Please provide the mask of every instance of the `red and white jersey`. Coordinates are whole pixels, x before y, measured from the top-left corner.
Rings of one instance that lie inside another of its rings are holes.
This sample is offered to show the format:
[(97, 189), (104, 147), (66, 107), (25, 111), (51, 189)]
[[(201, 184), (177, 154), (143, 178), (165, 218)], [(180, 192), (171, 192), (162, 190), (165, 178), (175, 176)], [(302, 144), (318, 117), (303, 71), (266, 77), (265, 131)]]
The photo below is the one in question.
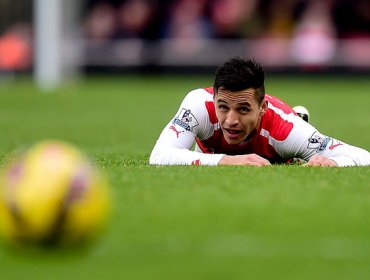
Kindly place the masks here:
[[(194, 90), (188, 93), (176, 114), (163, 130), (150, 156), (150, 164), (167, 165), (217, 165), (224, 155), (258, 154), (273, 163), (284, 163), (294, 158), (298, 158), (308, 161), (314, 154), (321, 154), (333, 160), (340, 166), (370, 165), (370, 152), (344, 143), (331, 137), (323, 135), (314, 127), (300, 118), (287, 104), (275, 97), (270, 95), (265, 96), (268, 103), (268, 109), (262, 117), (260, 125), (246, 141), (236, 146), (228, 144), (225, 140), (216, 115), (213, 99), (213, 88), (208, 88)], [(191, 150), (194, 145), (195, 149)]]

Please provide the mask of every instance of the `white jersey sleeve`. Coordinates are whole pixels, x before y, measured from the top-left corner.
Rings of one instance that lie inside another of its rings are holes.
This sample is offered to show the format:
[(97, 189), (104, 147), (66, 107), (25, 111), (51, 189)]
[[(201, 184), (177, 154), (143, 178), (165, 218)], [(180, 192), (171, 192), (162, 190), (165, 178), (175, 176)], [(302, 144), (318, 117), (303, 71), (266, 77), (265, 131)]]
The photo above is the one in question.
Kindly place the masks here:
[(188, 93), (182, 102), (176, 114), (163, 130), (152, 151), (149, 161), (150, 164), (165, 165), (216, 165), (225, 154), (206, 154), (196, 151), (191, 150), (195, 142), (196, 137), (201, 139), (205, 139), (212, 135), (214, 130), (213, 126), (210, 122), (207, 110), (205, 106), (205, 102), (212, 99), (212, 95), (207, 92), (203, 89), (197, 89)]
[(335, 161), (340, 166), (363, 166), (370, 165), (370, 153), (363, 149), (350, 145), (331, 137), (325, 135), (321, 133), (312, 125), (292, 115), (288, 115), (294, 125), (292, 130), (287, 138), (283, 141), (279, 143), (274, 143), (276, 150), (282, 157), (287, 158), (291, 157), (300, 158), (308, 161), (313, 155), (318, 154), (325, 156), (330, 159)]

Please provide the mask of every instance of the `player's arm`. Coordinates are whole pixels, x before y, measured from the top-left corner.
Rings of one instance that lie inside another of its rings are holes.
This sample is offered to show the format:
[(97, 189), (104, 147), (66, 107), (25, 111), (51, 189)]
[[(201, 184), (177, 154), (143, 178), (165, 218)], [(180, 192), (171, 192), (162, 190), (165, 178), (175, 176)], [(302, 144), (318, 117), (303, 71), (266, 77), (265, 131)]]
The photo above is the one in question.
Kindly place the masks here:
[(370, 153), (363, 149), (350, 145), (331, 137), (325, 135), (321, 133), (314, 127), (310, 124), (303, 121), (295, 117), (293, 121), (294, 126), (288, 137), (280, 146), (280, 152), (285, 157), (293, 157), (302, 158), (308, 162), (304, 165), (311, 166), (363, 166), (370, 165)]
[(191, 150), (197, 136), (201, 136), (208, 127), (208, 114), (203, 102), (199, 102), (202, 97), (202, 90), (194, 90), (185, 97), (177, 112), (170, 122), (164, 128), (151, 153), (149, 161), (150, 164), (161, 165), (217, 165), (224, 155), (222, 154), (206, 154)]
[(305, 165), (310, 166), (366, 166), (370, 165), (370, 154), (367, 150), (347, 144), (334, 138), (323, 135), (318, 131), (314, 133), (314, 137), (318, 136), (325, 140), (317, 153), (310, 157), (308, 161)]

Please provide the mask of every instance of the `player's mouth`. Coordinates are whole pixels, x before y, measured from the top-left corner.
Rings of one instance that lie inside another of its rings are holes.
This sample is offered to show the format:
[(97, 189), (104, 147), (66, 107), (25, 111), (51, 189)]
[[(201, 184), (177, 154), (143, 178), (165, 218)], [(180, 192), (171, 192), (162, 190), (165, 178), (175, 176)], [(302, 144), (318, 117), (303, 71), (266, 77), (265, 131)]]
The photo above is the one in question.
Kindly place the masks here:
[(226, 136), (231, 139), (235, 139), (239, 138), (242, 131), (243, 130), (235, 129), (230, 129), (224, 128), (224, 132), (225, 131), (227, 135)]

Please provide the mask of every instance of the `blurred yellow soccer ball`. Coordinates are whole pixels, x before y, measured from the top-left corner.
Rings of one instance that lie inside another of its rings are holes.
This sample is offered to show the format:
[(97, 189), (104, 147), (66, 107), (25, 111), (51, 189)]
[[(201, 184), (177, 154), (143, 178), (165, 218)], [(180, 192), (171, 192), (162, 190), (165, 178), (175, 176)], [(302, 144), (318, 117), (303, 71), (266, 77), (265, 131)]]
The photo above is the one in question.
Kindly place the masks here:
[(3, 169), (0, 179), (0, 232), (6, 239), (19, 244), (53, 245), (81, 243), (92, 238), (101, 230), (107, 219), (110, 203), (108, 182), (106, 178), (79, 149), (68, 143), (57, 141), (45, 141), (36, 144), (8, 163)]

